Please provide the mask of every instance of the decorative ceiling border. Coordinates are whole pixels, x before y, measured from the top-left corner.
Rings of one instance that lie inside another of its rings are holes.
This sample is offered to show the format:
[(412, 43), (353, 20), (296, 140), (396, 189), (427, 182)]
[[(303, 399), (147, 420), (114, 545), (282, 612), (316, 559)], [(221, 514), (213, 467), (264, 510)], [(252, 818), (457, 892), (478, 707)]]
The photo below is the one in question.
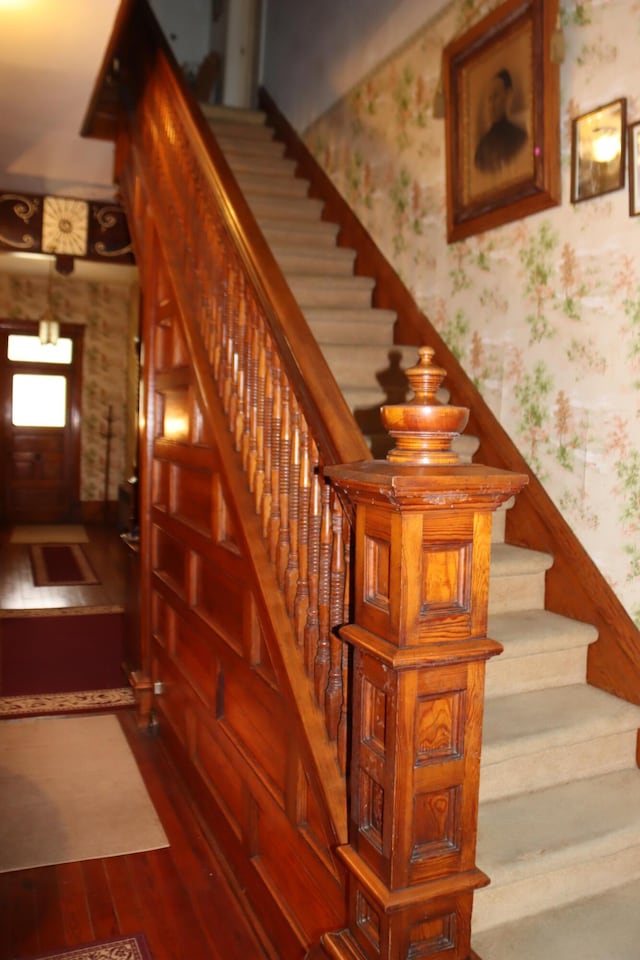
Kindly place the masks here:
[(114, 202), (89, 201), (55, 196), (0, 191), (0, 250), (52, 254), (62, 261), (78, 257), (83, 259), (121, 264), (133, 264), (135, 260), (123, 207)]

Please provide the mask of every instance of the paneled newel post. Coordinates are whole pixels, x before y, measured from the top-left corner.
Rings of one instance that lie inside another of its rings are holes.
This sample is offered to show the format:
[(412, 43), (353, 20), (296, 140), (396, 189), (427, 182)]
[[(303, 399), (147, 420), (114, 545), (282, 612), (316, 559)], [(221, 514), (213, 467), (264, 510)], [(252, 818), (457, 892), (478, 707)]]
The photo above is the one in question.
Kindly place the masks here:
[(467, 423), (468, 410), (439, 404), (434, 396), (446, 372), (432, 364), (433, 350), (422, 347), (418, 365), (407, 372), (415, 396), (409, 403), (382, 408), (383, 423), (397, 444), (385, 461), (366, 461), (327, 469), (333, 484), (352, 501), (356, 512), (354, 608), (355, 622), (341, 629), (341, 636), (353, 649), (352, 727), (349, 842), (340, 852), (348, 873), (348, 928), (323, 936), (322, 951), (330, 957), (353, 960), (467, 960), (470, 956), (470, 934), (473, 891), (489, 881), (475, 865), (479, 774), (485, 661), (502, 647), (486, 637), (492, 512), (526, 484), (526, 477), (478, 465), (460, 464), (450, 444)]

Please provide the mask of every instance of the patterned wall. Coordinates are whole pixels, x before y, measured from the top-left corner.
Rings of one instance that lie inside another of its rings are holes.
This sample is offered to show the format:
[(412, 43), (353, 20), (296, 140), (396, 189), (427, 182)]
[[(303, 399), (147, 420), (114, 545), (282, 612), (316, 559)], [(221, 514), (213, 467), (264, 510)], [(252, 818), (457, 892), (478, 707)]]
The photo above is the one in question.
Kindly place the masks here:
[(445, 238), (446, 214), (444, 120), (433, 118), (432, 101), (438, 81), (442, 49), (451, 38), (498, 4), (456, 0), (438, 19), (375, 70), (306, 131), (307, 142), (476, 383), (632, 616), (640, 626), (640, 219), (629, 217), (627, 189), (574, 205), (570, 201), (571, 118), (625, 95), (629, 122), (640, 120), (640, 2), (636, 0), (569, 2), (563, 4), (566, 54), (561, 71), (562, 206), (448, 246)]
[[(113, 420), (109, 478), (109, 499), (117, 499), (117, 485), (131, 471), (129, 438), (131, 419), (127, 412), (130, 385), (128, 373), (134, 353), (132, 347), (132, 303), (137, 296), (135, 285), (98, 283), (74, 279), (71, 283), (56, 275), (52, 287), (53, 311), (60, 321), (85, 325), (82, 382), (81, 459), (81, 501), (103, 501), (105, 478), (107, 411), (112, 406)], [(0, 316), (4, 318), (37, 320), (46, 307), (48, 279), (0, 273)]]

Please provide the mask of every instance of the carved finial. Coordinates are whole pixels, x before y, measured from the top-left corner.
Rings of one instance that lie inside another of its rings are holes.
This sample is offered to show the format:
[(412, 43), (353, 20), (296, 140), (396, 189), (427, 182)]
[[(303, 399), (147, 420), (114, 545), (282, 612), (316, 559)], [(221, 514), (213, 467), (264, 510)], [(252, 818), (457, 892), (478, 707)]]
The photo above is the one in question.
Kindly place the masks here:
[(433, 364), (434, 350), (426, 346), (419, 348), (419, 362), (405, 372), (415, 396), (409, 402), (383, 406), (381, 412), (383, 425), (397, 444), (386, 456), (389, 461), (409, 464), (438, 465), (459, 463), (459, 457), (451, 448), (452, 440), (459, 435), (466, 425), (469, 413), (467, 408), (451, 406), (438, 402), (436, 394), (446, 374), (444, 369)]

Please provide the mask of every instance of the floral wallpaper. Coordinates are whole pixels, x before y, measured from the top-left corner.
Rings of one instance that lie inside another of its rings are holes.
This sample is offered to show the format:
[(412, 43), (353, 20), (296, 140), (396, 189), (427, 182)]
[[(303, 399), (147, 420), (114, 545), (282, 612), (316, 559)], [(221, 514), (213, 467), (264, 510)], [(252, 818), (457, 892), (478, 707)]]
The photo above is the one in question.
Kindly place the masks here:
[(498, 4), (456, 0), (435, 20), (308, 128), (305, 139), (485, 397), (634, 619), (640, 624), (640, 217), (630, 218), (627, 188), (573, 206), (570, 201), (571, 118), (618, 98), (627, 97), (627, 122), (640, 120), (640, 71), (637, 54), (640, 37), (640, 1), (625, 0), (562, 3), (566, 55), (561, 70), (562, 205), (454, 244), (446, 243), (445, 120), (434, 118), (432, 104), (438, 83), (442, 48), (454, 37)]
[[(137, 303), (137, 287), (124, 284), (108, 284), (75, 279), (71, 282), (56, 275), (52, 283), (53, 314), (62, 322), (85, 325), (83, 356), (81, 430), (81, 501), (103, 501), (105, 481), (107, 419), (109, 407), (112, 411), (109, 481), (109, 499), (116, 500), (118, 484), (131, 472), (130, 449), (131, 418), (127, 409), (130, 404), (130, 367), (135, 354), (133, 346), (133, 305)], [(0, 318), (37, 320), (44, 311), (47, 302), (48, 279), (0, 272)]]

